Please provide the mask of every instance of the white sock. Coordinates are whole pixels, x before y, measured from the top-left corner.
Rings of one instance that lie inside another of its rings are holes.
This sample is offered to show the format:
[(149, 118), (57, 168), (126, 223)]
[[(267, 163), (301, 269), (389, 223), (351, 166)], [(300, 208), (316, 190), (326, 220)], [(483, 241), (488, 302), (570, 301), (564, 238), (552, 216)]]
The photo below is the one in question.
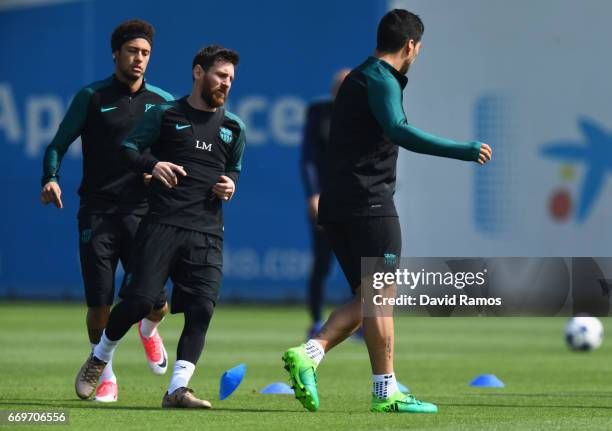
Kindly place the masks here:
[(320, 343), (313, 339), (309, 339), (305, 345), (306, 354), (315, 362), (318, 367), (325, 354), (324, 350)]
[[(110, 381), (116, 384), (117, 382), (116, 376), (114, 373), (112, 366), (112, 360), (107, 363), (99, 379), (99, 383), (101, 383), (105, 381)], [(95, 349), (96, 345), (92, 343), (92, 351)]]
[(106, 365), (100, 377), (99, 382), (110, 381), (116, 384), (117, 380), (112, 367), (112, 360), (111, 359)]
[(397, 383), (394, 372), (389, 374), (372, 375), (372, 379), (373, 387), (372, 392), (380, 399), (386, 399), (398, 391)]
[(154, 335), (157, 329), (157, 326), (163, 321), (163, 317), (161, 321), (152, 321), (146, 318), (143, 318), (141, 322), (140, 329), (141, 334), (147, 339)]
[(95, 347), (93, 351), (94, 355), (98, 358), (108, 363), (112, 361), (112, 357), (116, 348), (118, 344), (118, 341), (113, 341), (109, 340), (106, 336), (106, 332), (104, 331), (101, 337), (100, 341)]
[(177, 360), (175, 363), (173, 372), (168, 390), (168, 394), (172, 394), (175, 390), (181, 387), (187, 387), (190, 380), (194, 372), (195, 368), (195, 364), (182, 360)]

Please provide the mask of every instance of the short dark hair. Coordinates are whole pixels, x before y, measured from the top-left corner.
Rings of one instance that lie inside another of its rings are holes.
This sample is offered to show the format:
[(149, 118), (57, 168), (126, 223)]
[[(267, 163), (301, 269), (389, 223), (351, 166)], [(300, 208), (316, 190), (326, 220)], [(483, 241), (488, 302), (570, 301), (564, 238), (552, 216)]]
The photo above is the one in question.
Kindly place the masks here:
[(239, 55), (237, 52), (219, 45), (210, 45), (199, 50), (195, 56), (192, 63), (192, 69), (197, 65), (199, 65), (206, 71), (218, 61), (226, 61), (232, 63), (235, 67), (239, 62)]
[(129, 20), (122, 23), (113, 31), (111, 38), (111, 46), (112, 52), (120, 50), (123, 44), (130, 40), (137, 38), (145, 38), (152, 46), (155, 33), (153, 26), (149, 23), (143, 20), (137, 19), (132, 20)]
[(377, 51), (390, 53), (399, 51), (412, 38), (416, 43), (420, 41), (424, 31), (424, 26), (422, 21), (418, 15), (403, 9), (394, 9), (387, 13), (381, 20), (378, 26), (377, 35)]

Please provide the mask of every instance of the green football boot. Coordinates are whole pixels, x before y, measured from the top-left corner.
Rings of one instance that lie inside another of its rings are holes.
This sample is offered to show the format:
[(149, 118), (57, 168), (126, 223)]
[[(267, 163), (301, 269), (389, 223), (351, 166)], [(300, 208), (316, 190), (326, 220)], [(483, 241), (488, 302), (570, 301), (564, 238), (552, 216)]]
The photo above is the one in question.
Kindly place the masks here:
[(303, 344), (299, 346), (292, 348), (286, 351), (282, 358), (285, 364), (284, 368), (288, 371), (291, 383), (293, 387), (296, 399), (308, 410), (314, 412), (319, 409), (319, 401), (317, 387), (316, 363), (307, 355)]
[(396, 393), (387, 399), (383, 400), (372, 394), (371, 411), (374, 412), (406, 413), (437, 413), (438, 409), (436, 405), (416, 399), (413, 395), (407, 394), (397, 391)]

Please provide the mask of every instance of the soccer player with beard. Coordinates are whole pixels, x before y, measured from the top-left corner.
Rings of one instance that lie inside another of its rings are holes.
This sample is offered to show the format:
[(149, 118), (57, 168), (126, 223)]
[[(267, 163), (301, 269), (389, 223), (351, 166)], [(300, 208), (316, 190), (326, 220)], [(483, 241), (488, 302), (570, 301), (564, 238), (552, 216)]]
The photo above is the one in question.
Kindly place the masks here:
[[(155, 29), (143, 20), (130, 20), (119, 25), (111, 35), (112, 56), (115, 63), (114, 74), (108, 78), (83, 87), (75, 96), (54, 138), (47, 148), (44, 156), (41, 200), (43, 204), (53, 203), (58, 209), (63, 207), (59, 182), (59, 170), (62, 159), (69, 146), (77, 137), (81, 136), (83, 157), (83, 178), (79, 189), (80, 201), (78, 220), (80, 235), (80, 259), (86, 299), (88, 308), (86, 321), (90, 343), (96, 346), (107, 323), (114, 297), (115, 272), (119, 260), (126, 267), (138, 226), (147, 209), (146, 186), (147, 177), (143, 177), (143, 171), (133, 173), (119, 162), (119, 151), (123, 140), (129, 131), (152, 106), (173, 100), (171, 95), (145, 82), (144, 77), (150, 57)], [(155, 374), (164, 374), (167, 369), (167, 356), (161, 339), (156, 328), (167, 312), (166, 297), (158, 297), (149, 315), (142, 316), (139, 331), (149, 365)], [(95, 395), (95, 401), (106, 402), (117, 401), (119, 387), (110, 361), (101, 375)], [(88, 399), (94, 392), (78, 395)]]
[[(418, 15), (396, 8), (385, 15), (378, 25), (376, 52), (344, 78), (334, 103), (327, 157), (327, 180), (322, 190), (318, 210), (318, 222), (323, 228), (354, 295), (354, 299), (333, 312), (320, 331), (304, 344), (287, 350), (282, 357), (295, 389), (295, 396), (307, 410), (314, 411), (319, 409), (316, 368), (327, 353), (342, 342), (362, 325), (370, 359), (372, 374), (371, 411), (395, 413), (434, 413), (438, 411), (436, 406), (399, 391), (394, 371), (394, 331), (392, 310), (386, 307), (373, 307), (371, 276), (375, 271), (395, 273), (401, 254), (401, 231), (394, 200), (399, 146), (414, 152), (485, 164), (491, 159), (492, 150), (487, 144), (475, 141), (459, 142), (431, 135), (409, 124), (403, 109), (403, 91), (408, 81), (406, 74), (419, 53), (424, 26)], [(377, 258), (371, 268), (367, 262), (362, 266), (363, 257)], [(385, 290), (387, 295), (392, 296), (396, 287), (391, 283)]]
[(192, 94), (177, 101), (154, 107), (124, 141), (121, 155), (134, 172), (150, 172), (152, 176), (149, 197), (149, 211), (139, 229), (133, 253), (120, 293), (122, 301), (114, 307), (100, 342), (82, 367), (77, 378), (80, 391), (85, 394), (92, 390), (92, 383), (112, 358), (118, 343), (133, 324), (149, 314), (154, 307), (156, 298), (165, 293), (165, 284), (169, 277), (173, 283), (171, 313), (184, 313), (184, 327), (178, 343), (177, 358), (169, 387), (163, 398), (162, 407), (211, 408), (209, 401), (196, 398), (188, 384), (204, 346), (205, 337), (218, 296), (222, 273), (223, 219), (222, 204), (234, 195), (245, 144), (245, 127), (240, 119), (223, 108), (234, 77), (234, 70), (240, 58), (237, 53), (215, 44), (200, 50), (192, 60)]

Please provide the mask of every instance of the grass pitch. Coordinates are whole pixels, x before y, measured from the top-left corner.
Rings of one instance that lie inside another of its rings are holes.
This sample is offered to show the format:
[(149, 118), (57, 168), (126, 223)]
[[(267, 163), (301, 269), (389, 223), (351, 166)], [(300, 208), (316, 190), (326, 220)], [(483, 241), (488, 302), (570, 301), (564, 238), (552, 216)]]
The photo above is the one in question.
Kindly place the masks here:
[[(438, 404), (441, 413), (431, 415), (369, 414), (370, 388), (370, 371), (364, 343), (349, 340), (328, 354), (319, 368), (320, 412), (308, 413), (290, 395), (262, 395), (257, 392), (269, 383), (287, 380), (280, 358), (285, 349), (300, 342), (307, 325), (306, 312), (301, 308), (219, 306), (213, 319), (203, 354), (191, 383), (197, 395), (211, 400), (214, 411), (161, 410), (160, 404), (170, 376), (157, 377), (148, 370), (135, 327), (122, 342), (115, 356), (114, 366), (120, 389), (118, 403), (104, 404), (77, 400), (73, 387), (75, 374), (89, 352), (85, 328), (85, 306), (77, 304), (31, 304), (5, 303), (0, 306), (0, 410), (23, 411), (65, 411), (69, 413), (69, 425), (52, 428), (104, 430), (144, 429), (261, 430), (287, 429), (293, 431), (318, 429), (343, 430), (423, 429), (428, 430), (571, 430), (612, 429), (612, 340), (607, 339), (599, 350), (589, 353), (569, 353), (563, 342), (564, 318), (442, 318), (402, 317), (396, 320), (396, 373), (400, 382), (408, 386), (417, 397)], [(248, 366), (246, 377), (239, 389), (228, 400), (218, 401), (219, 379), (223, 371), (243, 362)], [(160, 329), (170, 356), (172, 366), (182, 323), (182, 314), (167, 317)], [(467, 385), (478, 374), (495, 373), (507, 386), (502, 389), (476, 389)], [(612, 319), (603, 319), (608, 339), (612, 334)], [(18, 425), (15, 429), (40, 429), (40, 425)]]

